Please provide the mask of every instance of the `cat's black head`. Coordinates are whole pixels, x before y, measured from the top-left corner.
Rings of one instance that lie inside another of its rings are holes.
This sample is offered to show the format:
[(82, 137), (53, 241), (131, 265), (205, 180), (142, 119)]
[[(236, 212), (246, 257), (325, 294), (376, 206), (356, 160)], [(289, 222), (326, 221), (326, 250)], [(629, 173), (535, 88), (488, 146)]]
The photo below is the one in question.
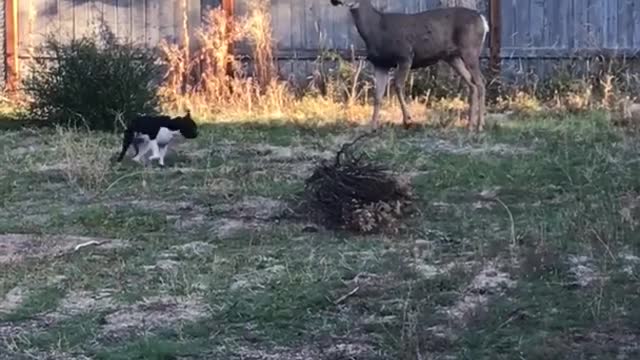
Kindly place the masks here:
[(186, 115), (181, 117), (173, 118), (180, 123), (180, 132), (185, 138), (189, 139), (193, 139), (197, 137), (198, 133), (197, 124), (193, 120), (190, 115), (190, 111), (187, 109)]

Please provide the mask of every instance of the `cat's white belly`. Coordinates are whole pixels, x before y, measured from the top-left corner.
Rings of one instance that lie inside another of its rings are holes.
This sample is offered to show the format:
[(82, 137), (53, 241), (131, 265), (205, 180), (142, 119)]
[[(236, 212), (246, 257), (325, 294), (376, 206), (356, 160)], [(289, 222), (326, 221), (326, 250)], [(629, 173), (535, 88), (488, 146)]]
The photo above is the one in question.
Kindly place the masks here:
[(147, 158), (150, 160), (158, 159), (160, 165), (164, 167), (164, 158), (168, 149), (168, 146), (174, 136), (180, 132), (178, 131), (172, 131), (167, 128), (160, 128), (156, 137), (155, 141), (150, 141), (149, 135), (136, 133), (134, 137), (134, 141), (139, 148), (138, 154), (132, 159), (139, 162), (143, 156), (146, 158), (146, 154), (151, 150), (151, 155)]
[[(156, 141), (159, 146), (164, 146), (168, 144), (176, 134), (180, 133), (178, 130), (172, 131), (165, 127), (161, 127), (156, 137)], [(150, 140), (149, 136), (145, 134), (136, 134), (136, 138), (141, 140), (141, 142), (149, 142)]]
[(164, 128), (160, 128), (160, 130), (158, 134), (156, 139), (157, 139), (158, 144), (167, 144), (171, 141), (173, 137), (179, 133), (179, 131), (172, 131), (168, 129), (163, 127)]

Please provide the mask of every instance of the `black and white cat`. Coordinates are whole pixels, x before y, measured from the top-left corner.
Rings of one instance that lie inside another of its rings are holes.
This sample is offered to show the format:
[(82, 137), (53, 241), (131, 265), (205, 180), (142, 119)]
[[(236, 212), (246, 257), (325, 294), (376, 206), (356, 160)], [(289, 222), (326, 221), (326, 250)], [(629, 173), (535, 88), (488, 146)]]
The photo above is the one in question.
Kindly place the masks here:
[(158, 160), (160, 166), (164, 166), (164, 158), (166, 154), (168, 146), (173, 137), (179, 134), (188, 139), (193, 139), (197, 137), (198, 131), (196, 123), (192, 119), (188, 110), (185, 116), (172, 118), (165, 115), (138, 115), (129, 125), (125, 131), (123, 140), (122, 149), (117, 161), (122, 161), (129, 147), (133, 145), (135, 152), (133, 160), (139, 162), (146, 153), (151, 150), (153, 154), (149, 157), (149, 161)]

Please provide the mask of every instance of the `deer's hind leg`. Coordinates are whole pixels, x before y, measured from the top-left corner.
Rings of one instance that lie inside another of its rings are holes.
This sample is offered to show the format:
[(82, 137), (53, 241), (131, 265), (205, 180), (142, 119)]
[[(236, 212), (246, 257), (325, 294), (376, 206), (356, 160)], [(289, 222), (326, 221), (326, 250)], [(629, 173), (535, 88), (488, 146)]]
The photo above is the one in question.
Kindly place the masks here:
[(470, 90), (469, 99), (468, 128), (472, 129), (479, 130), (478, 108), (479, 94), (478, 87), (473, 79), (473, 75), (461, 57), (455, 57), (448, 61), (448, 63), (459, 75), (467, 84)]
[(485, 80), (480, 68), (479, 54), (477, 54), (473, 51), (463, 54), (463, 60), (470, 73), (472, 82), (473, 82), (477, 89), (477, 131), (483, 131), (485, 126), (486, 98), (486, 89)]

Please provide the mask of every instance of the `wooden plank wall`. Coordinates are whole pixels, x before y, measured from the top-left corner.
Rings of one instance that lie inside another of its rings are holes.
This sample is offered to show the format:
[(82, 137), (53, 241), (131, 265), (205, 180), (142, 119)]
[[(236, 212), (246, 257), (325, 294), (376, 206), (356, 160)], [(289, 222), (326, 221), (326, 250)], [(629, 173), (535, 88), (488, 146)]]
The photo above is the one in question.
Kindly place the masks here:
[[(603, 53), (637, 58), (640, 53), (640, 0), (514, 0), (502, 2), (502, 47), (501, 51), (503, 71), (516, 76), (532, 72), (541, 77), (553, 70), (556, 65), (567, 62), (582, 54), (594, 54)], [(286, 62), (285, 67), (296, 67), (290, 58), (298, 58), (297, 63), (309, 62), (320, 48), (347, 50), (352, 46), (357, 50), (363, 50), (363, 44), (345, 7), (332, 7), (328, 0), (272, 0), (273, 31), (278, 50)], [(475, 7), (488, 16), (488, 0), (372, 0), (379, 9), (409, 13), (437, 7), (458, 5)], [(300, 72), (309, 72), (308, 64)]]
[[(201, 0), (20, 0), (19, 5), (19, 49), (21, 57), (28, 57), (29, 49), (41, 44), (45, 34), (53, 32), (57, 34), (61, 40), (81, 37), (82, 35), (89, 34), (99, 26), (100, 20), (104, 20), (118, 37), (130, 39), (152, 46), (156, 45), (163, 39), (170, 41), (181, 41), (183, 32), (183, 10), (186, 5), (187, 13), (187, 25), (190, 33), (201, 24)], [(217, 5), (217, 0), (202, 0), (203, 4)]]
[[(523, 70), (543, 66), (539, 64), (571, 58), (578, 51), (606, 49), (630, 55), (640, 52), (640, 0), (514, 0), (502, 2), (502, 46), (503, 66)], [(62, 38), (78, 37), (94, 28), (97, 20), (104, 19), (118, 36), (133, 39), (155, 47), (161, 39), (180, 42), (183, 28), (182, 4), (186, 2), (189, 32), (201, 24), (201, 15), (207, 7), (218, 6), (221, 0), (19, 0), (19, 47), (21, 56), (26, 56), (30, 47), (41, 43), (43, 34), (54, 31)], [(321, 49), (363, 49), (363, 45), (346, 8), (331, 6), (329, 0), (271, 0), (271, 11), (276, 52), (286, 68), (296, 62), (310, 61)], [(386, 11), (415, 12), (440, 6), (455, 5), (476, 6), (486, 15), (488, 0), (373, 0), (375, 6)], [(235, 11), (238, 16), (246, 15), (248, 0), (235, 0)]]
[[(590, 49), (615, 49), (630, 52), (640, 51), (640, 1), (636, 0), (519, 0), (502, 2), (502, 26), (503, 54), (507, 57), (513, 56), (526, 57), (567, 57), (577, 50)], [(352, 44), (359, 48), (363, 45), (349, 16), (348, 10), (343, 7), (332, 7), (328, 0), (272, 0), (272, 12), (274, 27), (274, 34), (279, 51), (314, 50), (324, 46), (329, 48), (348, 49)], [(446, 5), (470, 4), (470, 0), (372, 0), (377, 7), (388, 11), (413, 12)], [(487, 15), (488, 0), (476, 0), (476, 7)]]

